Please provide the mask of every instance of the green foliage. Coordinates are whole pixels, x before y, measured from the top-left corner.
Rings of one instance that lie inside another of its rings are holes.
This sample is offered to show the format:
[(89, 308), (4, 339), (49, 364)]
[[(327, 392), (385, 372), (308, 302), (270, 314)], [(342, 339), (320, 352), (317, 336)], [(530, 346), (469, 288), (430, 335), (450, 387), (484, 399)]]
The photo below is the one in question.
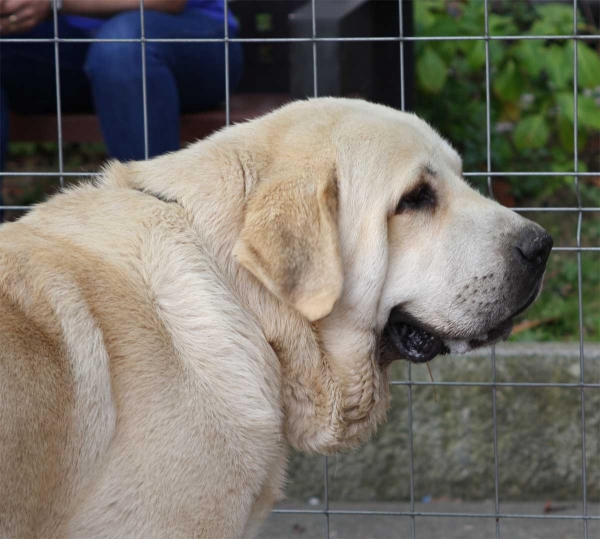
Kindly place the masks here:
[[(579, 88), (594, 88), (600, 85), (600, 67), (598, 55), (586, 45), (579, 41), (577, 45), (578, 61), (578, 84)], [(569, 43), (567, 47), (572, 56), (573, 44)]]
[(447, 68), (441, 57), (433, 50), (429, 49), (424, 52), (417, 67), (417, 73), (420, 86), (428, 92), (436, 94), (440, 92), (444, 86), (447, 76)]
[[(578, 121), (580, 125), (595, 130), (600, 130), (600, 110), (594, 99), (588, 96), (578, 96)], [(572, 126), (574, 122), (574, 109), (575, 111), (574, 97), (572, 93), (560, 93), (556, 95), (556, 100), (561, 114), (568, 119)]]
[(523, 92), (523, 81), (513, 60), (509, 60), (500, 71), (495, 78), (493, 85), (494, 92), (499, 99), (509, 102), (517, 101)]
[[(600, 60), (597, 40), (577, 41), (577, 123), (575, 119), (574, 84), (574, 41), (566, 39), (521, 39), (489, 40), (491, 147), (492, 171), (540, 171), (573, 172), (575, 129), (577, 125), (577, 154), (579, 171), (600, 170), (598, 147), (600, 139)], [(428, 120), (457, 146), (463, 157), (465, 171), (487, 171), (486, 124), (486, 44), (484, 40), (419, 42), (416, 46), (417, 112)], [(518, 334), (517, 340), (577, 340), (579, 332), (577, 273), (577, 257), (569, 252), (569, 256), (552, 256), (556, 266), (548, 271), (546, 291), (525, 317), (549, 322)], [(556, 3), (540, 4), (507, 0), (490, 4), (489, 29), (491, 36), (546, 35), (573, 35), (573, 6)], [(484, 4), (481, 0), (419, 0), (416, 4), (416, 32), (418, 36), (483, 36), (485, 31)], [(577, 197), (573, 176), (549, 178), (529, 177), (503, 178), (518, 206), (577, 206)], [(581, 259), (584, 284), (584, 338), (600, 341), (600, 257), (584, 254)], [(553, 234), (557, 245), (576, 245), (577, 214), (536, 214), (529, 216), (542, 224)], [(598, 246), (600, 241), (600, 228), (597, 214), (589, 213), (584, 216), (582, 235), (583, 244)], [(580, 178), (579, 191), (584, 205), (600, 206), (600, 190), (597, 183)], [(579, 33), (598, 34), (598, 29), (585, 22), (578, 10), (576, 24)], [(486, 181), (474, 185), (487, 192)]]
[[(575, 121), (573, 92), (574, 78), (574, 46), (572, 40), (516, 40), (489, 41), (491, 88), (491, 110), (492, 130), (497, 131), (500, 124), (508, 135), (492, 133), (492, 162), (495, 170), (545, 170), (553, 159), (551, 153), (560, 162), (564, 156), (573, 160), (573, 133)], [(485, 148), (481, 146), (482, 132), (485, 128), (485, 82), (486, 46), (484, 40), (418, 42), (416, 71), (419, 91), (418, 108), (420, 113), (439, 127), (446, 136), (461, 146), (467, 170), (483, 170), (486, 164)], [(526, 2), (505, 1), (498, 10), (489, 14), (490, 35), (568, 35), (573, 33), (573, 10), (571, 6), (551, 3), (537, 6)], [(583, 146), (600, 127), (600, 59), (594, 42), (578, 41), (577, 46), (578, 74), (578, 133), (580, 160), (597, 170), (597, 150)], [(484, 33), (484, 3), (478, 0), (424, 0), (416, 3), (417, 35), (427, 36), (454, 35), (478, 36)], [(579, 32), (598, 32), (585, 24), (578, 12), (577, 24)]]
[(543, 53), (544, 68), (549, 81), (552, 85), (552, 89), (559, 90), (566, 89), (573, 77), (573, 70), (572, 66), (573, 60), (573, 55), (569, 53), (568, 48), (557, 44), (551, 44)]
[(534, 149), (543, 147), (549, 139), (549, 128), (543, 115), (531, 115), (523, 118), (513, 133), (513, 138), (516, 148), (521, 149), (533, 148)]

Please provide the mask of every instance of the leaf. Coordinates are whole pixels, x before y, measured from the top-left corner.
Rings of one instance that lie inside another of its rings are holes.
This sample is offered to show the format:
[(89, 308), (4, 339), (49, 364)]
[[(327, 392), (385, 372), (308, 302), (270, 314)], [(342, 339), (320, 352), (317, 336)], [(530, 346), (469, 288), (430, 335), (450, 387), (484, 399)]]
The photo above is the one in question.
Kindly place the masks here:
[[(574, 168), (574, 163), (572, 158), (569, 159), (565, 156), (561, 156), (562, 161), (553, 161), (550, 166), (550, 170), (554, 172), (571, 172)], [(579, 161), (578, 164), (578, 168), (579, 172), (587, 172), (587, 166), (585, 162)], [(568, 181), (572, 181), (574, 176), (565, 176), (564, 178)]]
[[(573, 123), (566, 118), (562, 113), (558, 117), (558, 132), (563, 148), (572, 154), (574, 149), (574, 132)], [(578, 145), (579, 151), (583, 151), (587, 143), (587, 135), (585, 131), (579, 128), (578, 133)]]
[[(553, 159), (550, 164), (550, 170), (553, 172), (569, 172), (574, 170), (574, 163), (572, 153), (573, 142), (571, 136), (571, 148), (570, 155), (561, 155), (560, 149), (554, 152)], [(560, 177), (563, 183), (570, 185), (573, 183), (573, 176), (567, 175)], [(587, 172), (587, 167), (583, 161), (579, 161), (578, 168), (580, 172)]]
[(428, 37), (435, 36), (456, 36), (460, 35), (460, 29), (455, 19), (451, 17), (436, 17), (435, 22), (423, 32), (423, 35)]
[(572, 93), (563, 92), (556, 95), (556, 98), (560, 111), (570, 122), (572, 126), (574, 122), (574, 98)]
[(496, 76), (494, 80), (493, 87), (495, 93), (502, 101), (517, 101), (521, 94), (523, 89), (522, 80), (518, 73), (516, 65), (513, 60), (509, 60), (501, 71)]
[[(546, 27), (544, 28), (552, 31), (544, 32), (544, 35), (551, 34), (570, 34), (573, 30), (573, 9), (572, 5), (567, 5), (555, 3), (550, 3), (536, 7), (540, 21)], [(578, 21), (581, 18), (578, 10), (577, 15)], [(534, 33), (534, 28), (537, 23), (532, 28), (532, 33)]]
[(457, 56), (452, 63), (452, 68), (454, 75), (464, 80), (472, 75), (472, 71), (469, 65), (467, 60), (463, 57)]
[[(578, 84), (580, 88), (594, 88), (600, 85), (600, 56), (591, 48), (586, 44), (579, 41), (577, 45), (578, 61)], [(572, 50), (572, 43), (571, 45), (571, 52)]]
[(572, 78), (573, 74), (572, 59), (571, 62), (567, 62), (568, 50), (557, 45), (552, 45), (546, 50), (546, 54), (543, 56), (544, 66), (550, 80), (554, 85), (554, 87), (558, 90), (564, 89)]
[(485, 64), (486, 60), (485, 49), (485, 43), (482, 41), (478, 41), (474, 43), (468, 43), (465, 49), (467, 61), (472, 70), (478, 70), (482, 68)]
[(415, 10), (414, 15), (417, 26), (421, 29), (426, 29), (432, 26), (435, 21), (436, 17), (431, 11), (431, 6), (426, 2), (418, 2), (415, 6)]
[(565, 160), (567, 158), (561, 155), (561, 159), (557, 160), (553, 160), (550, 164), (550, 170), (553, 172), (567, 172), (573, 170), (573, 160), (569, 159)]
[(477, 1), (467, 3), (464, 8), (463, 14), (459, 21), (461, 35), (472, 36), (480, 35), (484, 33), (485, 26), (484, 25), (484, 3)]
[(492, 155), (493, 159), (499, 159), (499, 162), (505, 162), (513, 157), (515, 152), (513, 147), (510, 143), (508, 137), (492, 137)]
[(542, 43), (536, 40), (522, 40), (514, 47), (513, 52), (514, 56), (520, 61), (525, 68), (526, 72), (533, 78), (538, 77), (543, 67), (542, 63), (540, 60), (546, 52)]
[(572, 6), (568, 5), (553, 3), (549, 3), (551, 4), (539, 5), (536, 9), (539, 15), (543, 18), (555, 22), (559, 21), (570, 20), (572, 25), (573, 14), (573, 10)]
[(512, 17), (508, 16), (503, 16), (491, 13), (489, 16), (489, 25), (490, 35), (500, 35), (504, 36), (509, 35), (514, 35), (518, 33), (518, 31), (513, 21)]
[(430, 93), (436, 94), (440, 93), (443, 88), (447, 78), (447, 69), (446, 65), (440, 56), (430, 47), (427, 47), (417, 62), (417, 74), (420, 86), (426, 91)]
[(527, 116), (518, 124), (513, 134), (513, 139), (518, 149), (535, 149), (543, 147), (549, 139), (550, 132), (545, 118), (541, 115)]
[(542, 35), (540, 36), (549, 35), (553, 35), (558, 34), (558, 30), (556, 24), (551, 21), (545, 20), (537, 20), (532, 26), (529, 32), (532, 35)]
[(490, 66), (497, 66), (502, 65), (506, 54), (506, 47), (503, 42), (497, 41), (491, 41), (489, 45), (490, 59)]
[[(580, 95), (578, 98), (578, 122), (580, 126), (596, 130), (600, 130), (600, 108), (596, 103), (594, 99), (590, 97)], [(574, 97), (572, 93), (563, 92), (556, 95), (556, 99), (561, 113), (573, 124), (574, 122)]]
[(448, 62), (449, 66), (456, 59), (459, 46), (460, 42), (452, 41), (443, 41), (436, 43), (436, 50), (443, 60)]
[(578, 101), (578, 121), (582, 126), (597, 130), (600, 130), (600, 107), (592, 97), (583, 96), (579, 96)]
[(415, 3), (414, 12), (414, 16), (418, 31), (416, 35), (421, 35), (424, 31), (432, 26), (442, 15), (439, 13), (444, 11), (444, 0), (429, 0), (426, 2), (419, 2)]

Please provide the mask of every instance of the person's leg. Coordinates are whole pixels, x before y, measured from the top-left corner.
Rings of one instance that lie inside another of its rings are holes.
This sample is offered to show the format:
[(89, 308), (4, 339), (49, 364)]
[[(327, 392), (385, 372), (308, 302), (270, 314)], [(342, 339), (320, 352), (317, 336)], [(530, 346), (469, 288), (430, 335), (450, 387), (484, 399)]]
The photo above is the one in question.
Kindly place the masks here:
[[(185, 110), (200, 110), (217, 105), (225, 97), (224, 68), (224, 44), (148, 42), (146, 47), (147, 108), (149, 157), (179, 149), (179, 129), (182, 104)], [(144, 123), (142, 57), (140, 43), (120, 43), (95, 43), (91, 46), (86, 63), (86, 71), (91, 81), (96, 109), (99, 116), (109, 153), (120, 160), (144, 159)], [(150, 10), (145, 12), (145, 34), (147, 38), (173, 39), (188, 38), (223, 38), (223, 23), (207, 16), (197, 9), (186, 9), (181, 15), (171, 15)], [(141, 27), (139, 11), (121, 13), (103, 24), (96, 36), (101, 38), (140, 39)], [(236, 46), (230, 47), (230, 62), (232, 66), (232, 81), (236, 83), (241, 69), (241, 53)]]
[[(226, 98), (225, 71), (225, 43), (166, 43), (165, 54), (176, 79), (179, 91), (182, 112), (196, 112), (213, 108), (220, 104)], [(189, 19), (191, 24), (195, 25), (198, 33), (202, 33), (204, 37), (223, 38), (224, 32), (223, 21), (208, 16), (196, 9), (190, 9)], [(241, 79), (243, 68), (243, 51), (241, 43), (229, 43), (228, 47), (229, 65), (229, 93), (233, 92)], [(229, 30), (229, 38), (237, 37), (237, 32)]]
[[(168, 42), (155, 44), (154, 54), (162, 59), (173, 73), (177, 84), (182, 112), (195, 112), (213, 108), (225, 99), (225, 44), (221, 42), (200, 43), (196, 42)], [(220, 39), (224, 38), (224, 20), (208, 15), (198, 8), (187, 8), (182, 14), (176, 17), (149, 19), (146, 23), (146, 35), (150, 38), (164, 39), (180, 37), (188, 38), (193, 37), (197, 38)], [(234, 89), (241, 77), (243, 60), (241, 43), (229, 43), (229, 80), (230, 92)], [(234, 37), (238, 34), (230, 28), (228, 37)]]
[[(96, 112), (99, 117), (106, 145), (111, 156), (123, 161), (143, 159), (145, 155), (142, 56), (140, 43), (95, 43), (91, 45), (84, 67), (91, 83)], [(151, 52), (153, 44), (147, 43), (146, 48), (146, 69), (149, 157), (177, 149), (179, 141), (179, 106), (177, 88), (173, 75), (167, 66)], [(128, 11), (115, 16), (103, 24), (95, 37), (102, 39), (139, 39), (141, 35), (140, 15), (138, 11)], [(146, 10), (145, 15), (147, 22), (154, 12)]]
[[(51, 20), (39, 25), (27, 33), (9, 36), (35, 41), (19, 42), (3, 42), (0, 37), (0, 81), (10, 108), (23, 114), (49, 113), (56, 112), (56, 80), (54, 43), (34, 40), (54, 38), (54, 29)], [(61, 108), (66, 112), (74, 112), (90, 110), (92, 105), (89, 84), (82, 69), (89, 44), (85, 43), (59, 43), (59, 57), (61, 92)], [(59, 38), (78, 38), (89, 37), (86, 33), (68, 25), (60, 18), (59, 23)]]
[[(0, 85), (0, 172), (4, 171), (4, 161), (8, 146), (9, 124), (9, 113), (8, 102), (5, 90)], [(3, 185), (3, 177), (0, 175), (0, 206), (4, 206)], [(0, 223), (2, 223), (4, 219), (4, 210), (0, 209)]]
[[(0, 86), (0, 172), (4, 170), (4, 160), (8, 148), (9, 126), (9, 111), (8, 100), (5, 89)], [(1, 176), (0, 178), (0, 206), (2, 203)]]

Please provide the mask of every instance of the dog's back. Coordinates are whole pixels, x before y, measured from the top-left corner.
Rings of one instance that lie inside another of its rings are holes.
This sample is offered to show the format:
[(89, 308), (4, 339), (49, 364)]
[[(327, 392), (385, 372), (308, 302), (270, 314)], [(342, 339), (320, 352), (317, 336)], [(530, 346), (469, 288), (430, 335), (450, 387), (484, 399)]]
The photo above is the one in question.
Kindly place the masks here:
[[(132, 189), (85, 187), (56, 196), (20, 221), (0, 227), (0, 425), (0, 537), (47, 537), (61, 535), (108, 537), (146, 530), (147, 536), (184, 535), (192, 531), (208, 537), (215, 533), (241, 534), (250, 508), (261, 492), (248, 492), (246, 515), (241, 512), (239, 522), (224, 517), (225, 508), (214, 503), (230, 500), (234, 491), (255, 475), (265, 476), (279, 437), (280, 421), (275, 392), (270, 403), (260, 380), (272, 375), (261, 362), (272, 353), (207, 252), (192, 233), (180, 207)], [(164, 516), (178, 514), (176, 523)], [(237, 433), (245, 433), (241, 439), (230, 440)], [(232, 388), (233, 378), (244, 383)]]
[[(60, 510), (69, 465), (65, 449), (72, 434), (73, 382), (58, 319), (44, 300), (29, 293), (35, 285), (26, 277), (29, 261), (20, 256), (9, 262), (3, 249), (0, 262), (0, 395), (0, 536), (5, 537), (34, 537), (40, 535), (43, 526), (57, 517), (53, 513)], [(18, 248), (19, 255), (23, 253), (22, 248)]]
[[(0, 536), (5, 537), (55, 536), (73, 505), (75, 493), (84, 486), (84, 478), (95, 468), (113, 433), (115, 420), (109, 377), (107, 355), (99, 330), (78, 282), (86, 264), (86, 257), (78, 247), (53, 235), (54, 227), (40, 224), (35, 213), (28, 220), (4, 225), (0, 229), (0, 407), (1, 440), (0, 449)], [(45, 207), (42, 222), (49, 212)]]

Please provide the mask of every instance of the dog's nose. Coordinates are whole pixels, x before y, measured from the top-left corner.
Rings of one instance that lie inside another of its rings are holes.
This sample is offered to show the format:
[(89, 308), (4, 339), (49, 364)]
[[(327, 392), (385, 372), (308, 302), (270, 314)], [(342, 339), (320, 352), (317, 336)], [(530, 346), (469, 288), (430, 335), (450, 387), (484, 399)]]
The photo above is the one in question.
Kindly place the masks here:
[(553, 245), (553, 239), (545, 230), (540, 227), (528, 227), (522, 231), (515, 247), (521, 257), (528, 263), (538, 267), (546, 263)]

